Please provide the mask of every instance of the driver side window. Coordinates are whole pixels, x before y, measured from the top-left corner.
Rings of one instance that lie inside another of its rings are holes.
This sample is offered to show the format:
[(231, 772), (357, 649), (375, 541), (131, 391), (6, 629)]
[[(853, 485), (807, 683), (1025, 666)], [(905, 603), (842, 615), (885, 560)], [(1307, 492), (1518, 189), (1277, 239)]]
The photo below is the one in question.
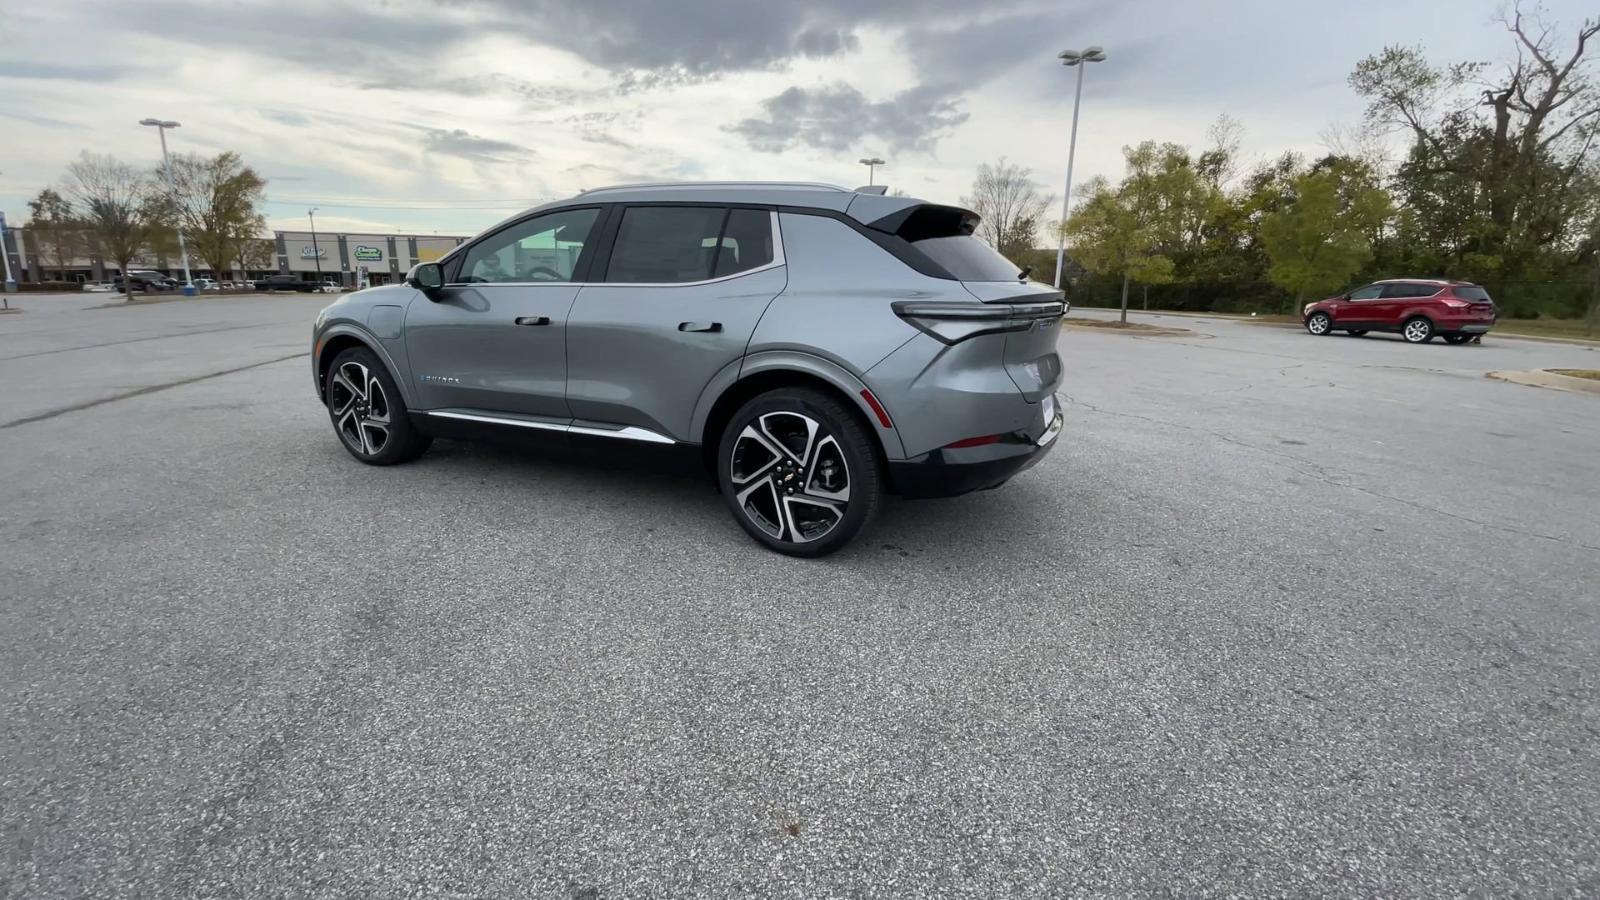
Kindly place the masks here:
[(511, 226), (482, 240), (468, 251), (462, 263), (460, 281), (468, 283), (541, 282), (570, 282), (599, 212), (591, 208), (558, 211), (534, 217)]
[(1379, 298), (1384, 286), (1379, 284), (1377, 285), (1370, 285), (1351, 292), (1348, 298), (1353, 301), (1362, 300), (1371, 300)]

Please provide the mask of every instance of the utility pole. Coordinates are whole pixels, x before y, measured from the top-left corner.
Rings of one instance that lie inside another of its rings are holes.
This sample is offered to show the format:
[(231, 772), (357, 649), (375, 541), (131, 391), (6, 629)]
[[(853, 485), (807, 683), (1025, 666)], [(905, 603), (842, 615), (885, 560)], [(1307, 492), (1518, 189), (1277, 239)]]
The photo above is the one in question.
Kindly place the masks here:
[[(1104, 61), (1107, 57), (1101, 46), (1090, 46), (1082, 51), (1064, 50), (1058, 56), (1064, 66), (1077, 68), (1077, 74), (1065, 188), (1063, 198), (1063, 211), (1058, 240), (1058, 249), (1054, 287), (1061, 290), (1063, 273), (1065, 226), (1069, 215), (1075, 148), (1084, 72), (1088, 63)], [(1124, 287), (1124, 308), (1127, 291)]]
[(312, 208), (308, 211), (311, 227), (313, 256), (316, 267), (319, 290), (322, 283), (322, 272), (320, 264), (320, 257), (321, 253), (316, 232), (314, 214), (320, 208)]
[[(164, 166), (167, 176), (169, 198), (176, 206), (177, 200), (175, 186), (172, 176), (165, 137), (165, 129), (181, 127), (178, 121), (147, 118), (140, 121), (140, 125), (157, 127), (159, 132)], [(185, 278), (183, 293), (188, 297), (196, 294), (192, 280), (189, 260), (181, 222), (178, 222), (177, 230)]]

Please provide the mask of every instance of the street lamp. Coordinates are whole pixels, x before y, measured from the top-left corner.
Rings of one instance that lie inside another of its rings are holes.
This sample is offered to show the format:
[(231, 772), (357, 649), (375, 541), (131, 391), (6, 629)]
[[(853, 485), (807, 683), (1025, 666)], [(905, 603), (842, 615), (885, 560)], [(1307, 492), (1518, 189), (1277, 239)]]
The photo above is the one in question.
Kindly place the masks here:
[(1063, 200), (1062, 227), (1058, 235), (1058, 251), (1054, 285), (1057, 289), (1061, 289), (1064, 259), (1064, 229), (1068, 218), (1079, 110), (1083, 81), (1083, 73), (1087, 63), (1105, 61), (1106, 55), (1101, 46), (1095, 45), (1080, 51), (1064, 50), (1058, 56), (1065, 66), (1077, 68), (1076, 88), (1071, 129), (1067, 174)]
[(308, 210), (308, 216), (310, 220), (312, 239), (312, 254), (316, 266), (318, 287), (321, 289), (322, 281), (322, 271), (320, 265), (320, 251), (315, 224), (314, 214), (320, 208), (312, 208)]
[[(165, 130), (180, 127), (180, 122), (146, 117), (138, 124), (158, 128), (162, 150), (164, 167), (167, 174), (169, 197), (176, 206), (177, 200), (175, 186), (172, 176), (165, 137)], [(195, 294), (182, 226), (180, 221), (177, 228), (185, 277), (184, 293), (190, 297)]]
[(861, 158), (858, 162), (869, 167), (869, 186), (874, 185), (874, 170), (876, 166), (885, 165), (885, 160), (875, 157)]

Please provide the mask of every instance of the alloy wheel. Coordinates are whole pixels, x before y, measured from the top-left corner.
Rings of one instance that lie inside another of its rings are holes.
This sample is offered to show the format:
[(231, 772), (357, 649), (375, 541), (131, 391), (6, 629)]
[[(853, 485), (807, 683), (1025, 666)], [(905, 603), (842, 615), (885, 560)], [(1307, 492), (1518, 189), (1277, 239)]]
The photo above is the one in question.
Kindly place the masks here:
[(1330, 328), (1330, 320), (1328, 316), (1321, 313), (1316, 313), (1307, 322), (1307, 330), (1314, 335), (1322, 335), (1327, 333)]
[(1408, 341), (1420, 343), (1426, 340), (1431, 334), (1431, 327), (1422, 319), (1413, 319), (1404, 326), (1404, 336)]
[(754, 525), (775, 540), (803, 543), (818, 540), (832, 531), (843, 520), (850, 498), (850, 471), (839, 442), (819, 421), (798, 412), (778, 411), (761, 414), (741, 431), (733, 444), (729, 473), (738, 506)]
[(382, 385), (374, 372), (360, 362), (348, 361), (339, 366), (331, 378), (328, 392), (329, 408), (340, 436), (351, 448), (367, 456), (378, 455), (387, 445), (390, 437), (391, 409)]

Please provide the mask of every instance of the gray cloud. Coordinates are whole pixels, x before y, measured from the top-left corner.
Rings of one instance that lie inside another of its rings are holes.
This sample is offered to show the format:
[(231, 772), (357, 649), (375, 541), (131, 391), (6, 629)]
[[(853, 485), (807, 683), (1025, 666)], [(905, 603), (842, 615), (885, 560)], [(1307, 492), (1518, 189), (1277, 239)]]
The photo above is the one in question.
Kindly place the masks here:
[[(806, 3), (756, 3), (745, 0), (591, 0), (585, 4), (559, 0), (470, 0), (465, 6), (488, 13), (502, 28), (519, 29), (527, 39), (572, 51), (591, 63), (613, 71), (680, 72), (687, 76), (773, 67), (797, 58), (826, 58), (858, 48), (857, 29), (864, 24), (897, 25), (909, 21), (927, 22), (969, 17), (973, 5), (967, 0), (812, 0)], [(1000, 0), (998, 7), (1015, 8), (1018, 0)], [(550, 22), (563, 23), (560, 29), (549, 29)]]
[(134, 66), (115, 64), (60, 63), (33, 62), (20, 60), (0, 60), (0, 77), (28, 79), (78, 81), (96, 83), (115, 81), (133, 71)]
[(897, 94), (889, 100), (872, 102), (850, 85), (840, 84), (816, 89), (793, 87), (762, 102), (763, 116), (744, 119), (728, 129), (743, 136), (753, 149), (777, 153), (797, 144), (841, 153), (859, 147), (869, 136), (891, 151), (929, 150), (945, 132), (965, 122), (969, 114), (959, 109), (957, 91), (950, 86), (924, 85)]
[(916, 25), (903, 32), (898, 41), (922, 79), (930, 81), (953, 81), (971, 89), (1021, 64), (1044, 69), (1059, 65), (1053, 59), (1064, 43), (1061, 35), (1073, 31), (1083, 32), (1101, 18), (1097, 11), (1069, 10), (1063, 7), (1042, 12), (1028, 11), (962, 24), (956, 27)]
[(524, 159), (532, 155), (530, 150), (513, 143), (476, 136), (461, 129), (447, 130), (427, 129), (424, 141), (424, 152), (454, 156), (479, 162), (512, 162)]

